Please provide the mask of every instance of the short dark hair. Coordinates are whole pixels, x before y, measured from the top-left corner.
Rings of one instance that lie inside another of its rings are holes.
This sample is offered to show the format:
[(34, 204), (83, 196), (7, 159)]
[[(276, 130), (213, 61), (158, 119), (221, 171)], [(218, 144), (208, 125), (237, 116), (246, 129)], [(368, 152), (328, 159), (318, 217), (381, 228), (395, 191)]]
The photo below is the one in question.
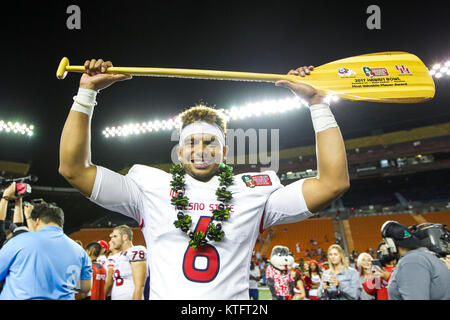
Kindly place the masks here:
[(64, 224), (64, 213), (62, 209), (57, 206), (53, 204), (45, 203), (41, 203), (43, 204), (36, 205), (31, 214), (31, 218), (34, 220), (40, 219), (45, 224), (51, 223), (55, 223), (62, 228)]
[(95, 241), (90, 243), (86, 246), (86, 250), (87, 250), (93, 255), (91, 256), (98, 257), (100, 255), (101, 251), (104, 248), (97, 242)]
[(215, 109), (204, 104), (199, 104), (190, 108), (179, 114), (180, 119), (182, 123), (180, 130), (188, 125), (195, 122), (200, 121), (204, 121), (209, 123), (213, 123), (219, 126), (224, 133), (226, 133), (226, 122), (221, 111)]

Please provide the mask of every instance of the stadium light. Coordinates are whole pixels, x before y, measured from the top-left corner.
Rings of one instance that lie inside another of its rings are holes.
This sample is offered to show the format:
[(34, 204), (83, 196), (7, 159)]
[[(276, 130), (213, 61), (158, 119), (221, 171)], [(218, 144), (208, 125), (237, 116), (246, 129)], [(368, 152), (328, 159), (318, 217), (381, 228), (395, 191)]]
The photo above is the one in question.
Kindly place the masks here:
[(445, 63), (437, 63), (433, 65), (429, 72), (430, 75), (437, 79), (441, 78), (446, 75), (446, 76), (450, 76), (450, 61), (446, 61)]
[[(245, 104), (241, 107), (233, 106), (229, 109), (219, 109), (227, 122), (242, 120), (253, 117), (260, 117), (264, 115), (268, 115), (284, 113), (290, 111), (295, 110), (308, 105), (306, 101), (297, 97), (274, 100), (266, 100), (259, 102)], [(126, 137), (132, 135), (139, 135), (162, 131), (170, 131), (177, 128), (181, 125), (180, 119), (177, 117), (176, 117), (165, 120), (157, 120), (140, 123), (131, 123), (123, 126), (113, 127), (107, 127), (101, 131), (105, 138), (120, 136)], [(340, 98), (333, 96), (327, 96), (326, 101), (330, 102), (332, 101), (337, 102)]]
[(34, 125), (30, 125), (22, 123), (17, 122), (13, 123), (10, 121), (0, 120), (0, 133), (5, 133), (9, 134), (22, 135), (33, 136), (34, 132)]

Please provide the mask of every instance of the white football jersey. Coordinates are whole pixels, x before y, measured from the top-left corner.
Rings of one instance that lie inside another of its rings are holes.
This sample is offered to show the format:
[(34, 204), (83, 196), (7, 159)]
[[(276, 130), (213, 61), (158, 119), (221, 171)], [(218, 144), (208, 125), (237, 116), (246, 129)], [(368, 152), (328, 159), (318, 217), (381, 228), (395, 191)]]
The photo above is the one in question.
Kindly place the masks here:
[[(90, 200), (110, 210), (118, 212), (133, 218), (139, 223), (147, 244), (148, 258), (148, 268), (151, 272), (150, 283), (150, 299), (249, 299), (249, 263), (259, 231), (274, 225), (297, 222), (313, 215), (307, 208), (302, 191), (303, 179), (284, 187), (274, 171), (247, 173), (234, 176), (234, 183), (227, 189), (232, 192), (233, 198), (230, 204), (230, 218), (222, 224), (225, 236), (221, 242), (212, 241), (196, 250), (189, 247), (189, 237), (174, 225), (178, 210), (170, 203), (172, 191), (170, 185), (172, 175), (161, 170), (143, 165), (134, 165), (126, 176), (121, 175), (103, 167), (97, 165), (97, 173)], [(189, 205), (185, 212), (192, 217), (191, 231), (205, 231), (211, 219), (212, 211), (217, 208), (219, 202), (215, 193), (220, 184), (217, 175), (207, 182), (201, 182), (186, 174), (186, 195), (189, 199)]]
[(98, 257), (96, 261), (102, 265), (106, 270), (107, 267), (107, 262), (108, 258), (104, 255), (102, 255)]
[(131, 264), (132, 262), (141, 261), (147, 261), (147, 249), (143, 246), (134, 246), (116, 255), (113, 270), (113, 285), (111, 295), (111, 300), (132, 300), (133, 294), (135, 287), (133, 279)]
[(120, 254), (120, 252), (117, 253), (112, 255), (109, 255), (107, 259), (105, 265), (105, 267), (108, 271), (108, 268), (113, 267), (115, 262), (115, 261)]

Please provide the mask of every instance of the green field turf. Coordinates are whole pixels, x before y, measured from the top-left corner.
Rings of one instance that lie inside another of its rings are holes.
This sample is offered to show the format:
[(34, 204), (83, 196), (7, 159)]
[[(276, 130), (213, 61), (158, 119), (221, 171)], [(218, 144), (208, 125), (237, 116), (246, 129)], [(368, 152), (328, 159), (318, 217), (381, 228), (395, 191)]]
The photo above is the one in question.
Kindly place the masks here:
[(271, 294), (269, 289), (265, 286), (266, 287), (259, 287), (259, 300), (270, 300), (272, 299)]

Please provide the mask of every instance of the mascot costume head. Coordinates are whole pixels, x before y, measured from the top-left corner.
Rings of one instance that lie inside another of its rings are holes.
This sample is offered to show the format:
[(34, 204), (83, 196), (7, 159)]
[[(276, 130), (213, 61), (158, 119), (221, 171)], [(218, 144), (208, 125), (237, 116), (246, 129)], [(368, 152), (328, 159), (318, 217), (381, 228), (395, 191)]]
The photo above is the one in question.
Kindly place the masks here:
[(272, 250), (270, 260), (271, 265), (277, 269), (281, 271), (286, 271), (290, 269), (294, 265), (295, 261), (293, 256), (288, 247), (284, 246), (275, 246)]

